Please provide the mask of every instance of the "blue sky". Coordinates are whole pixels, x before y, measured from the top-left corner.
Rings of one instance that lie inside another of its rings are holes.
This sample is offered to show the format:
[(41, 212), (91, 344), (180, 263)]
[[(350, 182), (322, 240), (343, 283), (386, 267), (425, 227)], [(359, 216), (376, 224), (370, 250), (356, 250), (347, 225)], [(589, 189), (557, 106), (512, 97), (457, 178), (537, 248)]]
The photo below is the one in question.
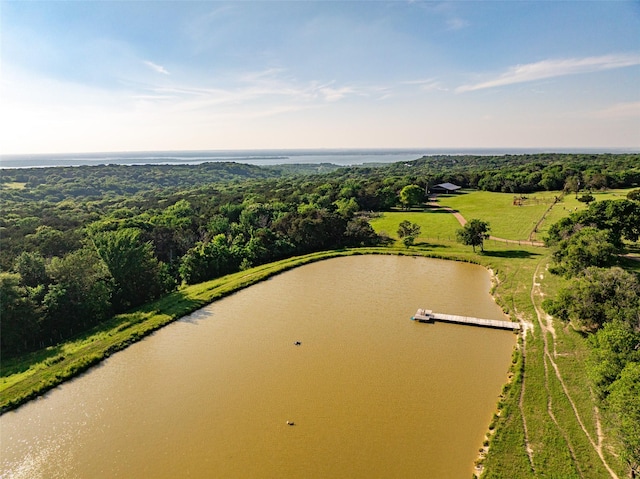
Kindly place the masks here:
[(404, 1), (294, 2), (96, 1), (0, 1), (0, 138), (3, 153), (286, 148), (378, 148), (571, 147), (640, 148), (640, 2), (579, 1), (482, 1), (436, 2)]

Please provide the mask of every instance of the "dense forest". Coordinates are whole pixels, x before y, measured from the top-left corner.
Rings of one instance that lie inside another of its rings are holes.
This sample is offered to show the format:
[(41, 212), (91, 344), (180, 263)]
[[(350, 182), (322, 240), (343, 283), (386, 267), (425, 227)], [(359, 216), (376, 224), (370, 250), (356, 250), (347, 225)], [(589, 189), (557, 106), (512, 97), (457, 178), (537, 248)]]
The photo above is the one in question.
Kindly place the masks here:
[[(0, 170), (0, 344), (2, 357), (8, 358), (64, 341), (117, 314), (152, 301), (185, 284), (193, 284), (291, 256), (330, 249), (381, 244), (389, 240), (375, 233), (367, 220), (372, 213), (414, 205), (431, 186), (448, 181), (464, 187), (517, 194), (544, 190), (580, 194), (588, 204), (590, 192), (607, 188), (640, 187), (640, 155), (574, 155), (542, 154), (512, 156), (433, 156), (395, 164), (339, 168), (334, 165), (300, 165), (261, 167), (231, 163), (191, 165), (88, 166)], [(545, 300), (546, 310), (582, 331), (589, 338), (593, 352), (588, 368), (601, 405), (610, 415), (623, 445), (625, 458), (632, 469), (640, 467), (640, 285), (637, 275), (618, 267), (626, 244), (640, 239), (640, 190), (635, 190), (625, 199), (595, 202), (551, 226), (545, 243), (553, 250), (551, 271), (568, 279), (556, 297)]]

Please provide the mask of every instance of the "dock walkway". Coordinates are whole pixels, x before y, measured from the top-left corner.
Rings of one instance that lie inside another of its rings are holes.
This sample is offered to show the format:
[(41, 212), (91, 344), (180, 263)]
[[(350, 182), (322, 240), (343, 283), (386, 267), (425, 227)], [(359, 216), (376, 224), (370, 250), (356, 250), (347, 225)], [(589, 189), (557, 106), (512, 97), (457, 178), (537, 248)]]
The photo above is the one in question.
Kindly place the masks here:
[(461, 324), (466, 324), (503, 329), (518, 330), (520, 329), (520, 324), (515, 322), (471, 317), (454, 315), (439, 313), (435, 313), (430, 310), (422, 309), (418, 309), (412, 319), (422, 322), (427, 322), (440, 321)]

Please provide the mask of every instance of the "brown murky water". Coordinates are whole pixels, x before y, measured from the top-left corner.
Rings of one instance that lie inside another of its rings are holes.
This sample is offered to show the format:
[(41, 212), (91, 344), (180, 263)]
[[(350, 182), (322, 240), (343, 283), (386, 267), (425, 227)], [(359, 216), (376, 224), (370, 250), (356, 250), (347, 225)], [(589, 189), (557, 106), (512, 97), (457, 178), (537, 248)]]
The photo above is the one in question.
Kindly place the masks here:
[(466, 326), (416, 323), (409, 319), (419, 306), (446, 313), (503, 319), (503, 315), (489, 295), (490, 278), (482, 267), (452, 262), (391, 256), (362, 256), (331, 259), (292, 270), (220, 301), (160, 331), (105, 361), (102, 365), (0, 419), (2, 478), (378, 478), (468, 478), (508, 371), (515, 335), (511, 332)]

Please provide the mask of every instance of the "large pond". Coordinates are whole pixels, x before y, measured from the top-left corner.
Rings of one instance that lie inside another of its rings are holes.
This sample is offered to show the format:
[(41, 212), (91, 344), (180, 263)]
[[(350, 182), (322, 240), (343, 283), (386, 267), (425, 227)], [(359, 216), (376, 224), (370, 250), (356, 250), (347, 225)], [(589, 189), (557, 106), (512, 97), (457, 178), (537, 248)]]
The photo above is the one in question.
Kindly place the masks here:
[(507, 374), (516, 337), (512, 332), (470, 326), (419, 323), (409, 320), (419, 306), (445, 313), (505, 319), (489, 294), (490, 278), (486, 270), (475, 265), (429, 259), (392, 256), (358, 256), (331, 259), (297, 268), (226, 298), (163, 329), (103, 362), (99, 367), (0, 418), (2, 478), (339, 478), (469, 478)]

